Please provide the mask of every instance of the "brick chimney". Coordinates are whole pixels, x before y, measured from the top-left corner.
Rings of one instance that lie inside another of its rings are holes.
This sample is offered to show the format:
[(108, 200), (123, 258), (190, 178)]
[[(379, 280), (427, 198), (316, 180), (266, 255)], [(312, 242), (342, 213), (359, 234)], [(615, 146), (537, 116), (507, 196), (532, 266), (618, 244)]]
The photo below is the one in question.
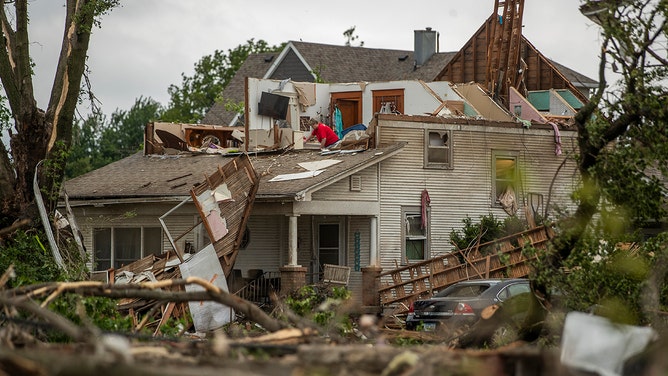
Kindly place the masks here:
[(438, 52), (439, 44), (439, 33), (431, 29), (431, 27), (428, 27), (424, 30), (414, 30), (414, 57), (416, 66), (422, 66), (434, 53)]

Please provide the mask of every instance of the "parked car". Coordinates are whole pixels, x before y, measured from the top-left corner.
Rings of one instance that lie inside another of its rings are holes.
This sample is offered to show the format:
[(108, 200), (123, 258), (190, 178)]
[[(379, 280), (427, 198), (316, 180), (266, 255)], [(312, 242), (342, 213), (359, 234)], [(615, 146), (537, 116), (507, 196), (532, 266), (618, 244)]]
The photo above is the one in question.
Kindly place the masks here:
[(429, 299), (415, 301), (410, 306), (406, 321), (406, 328), (410, 330), (434, 331), (438, 325), (445, 324), (452, 329), (460, 325), (473, 323), (478, 320), (483, 309), (487, 307), (504, 301), (512, 297), (531, 292), (529, 279), (480, 279), (460, 282), (452, 285), (439, 292)]

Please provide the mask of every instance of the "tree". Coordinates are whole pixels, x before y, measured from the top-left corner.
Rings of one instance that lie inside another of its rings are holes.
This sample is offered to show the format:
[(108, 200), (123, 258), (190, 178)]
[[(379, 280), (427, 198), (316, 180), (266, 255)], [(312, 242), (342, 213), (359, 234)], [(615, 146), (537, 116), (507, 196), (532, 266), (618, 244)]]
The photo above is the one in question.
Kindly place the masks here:
[[(355, 32), (356, 26), (353, 26), (343, 32), (343, 34), (346, 39), (345, 46), (351, 46), (354, 41), (360, 38), (359, 37), (359, 36), (355, 34)], [(360, 41), (359, 47), (360, 45), (360, 47), (364, 46), (364, 41)]]
[(146, 124), (159, 118), (163, 110), (160, 103), (151, 98), (139, 97), (129, 111), (116, 109), (107, 123), (105, 116), (97, 114), (92, 114), (80, 124), (75, 124), (73, 142), (67, 163), (66, 174), (68, 178), (74, 177), (103, 166), (114, 161), (124, 158), (139, 151), (143, 146), (144, 129)]
[(33, 219), (38, 217), (35, 209), (32, 182), (36, 167), (40, 161), (45, 161), (39, 173), (39, 180), (48, 208), (53, 209), (57, 201), (59, 188), (63, 178), (66, 155), (71, 143), (74, 112), (79, 98), (92, 27), (99, 26), (99, 18), (118, 4), (119, 0), (67, 0), (65, 22), (61, 50), (56, 66), (55, 78), (46, 110), (38, 107), (34, 94), (32, 79), (32, 61), (29, 50), (30, 42), (28, 33), (29, 13), (27, 0), (14, 0), (0, 8), (0, 17), (4, 45), (0, 52), (0, 76), (14, 124), (10, 132), (11, 160), (4, 145), (0, 153), (0, 199), (1, 225), (7, 225), (22, 217)]
[(198, 123), (209, 109), (220, 96), (223, 90), (249, 55), (255, 53), (279, 51), (284, 46), (270, 46), (263, 40), (256, 41), (251, 38), (244, 45), (240, 45), (233, 49), (228, 50), (227, 54), (220, 50), (216, 50), (213, 54), (202, 57), (195, 65), (194, 73), (191, 77), (182, 72), (182, 86), (170, 85), (168, 89), (170, 96), (170, 102), (161, 120), (171, 122)]
[[(589, 16), (601, 27), (602, 39), (601, 59), (599, 66), (599, 86), (589, 102), (578, 111), (574, 119), (578, 134), (577, 144), (578, 152), (577, 166), (582, 180), (581, 188), (574, 193), (577, 205), (574, 212), (559, 222), (560, 230), (552, 243), (552, 252), (548, 259), (551, 269), (547, 274), (564, 265), (572, 266), (589, 253), (600, 252), (602, 237), (617, 241), (633, 231), (641, 228), (650, 221), (659, 222), (665, 219), (667, 203), (666, 178), (668, 174), (668, 89), (665, 84), (668, 74), (665, 45), (667, 34), (668, 1), (663, 0), (587, 1), (581, 8), (582, 13)], [(613, 85), (608, 85), (607, 76), (610, 69), (619, 73), (619, 80)], [(658, 255), (655, 249), (647, 249), (644, 253)], [(599, 236), (597, 241), (591, 242), (592, 234)], [(668, 254), (664, 244), (663, 254)]]

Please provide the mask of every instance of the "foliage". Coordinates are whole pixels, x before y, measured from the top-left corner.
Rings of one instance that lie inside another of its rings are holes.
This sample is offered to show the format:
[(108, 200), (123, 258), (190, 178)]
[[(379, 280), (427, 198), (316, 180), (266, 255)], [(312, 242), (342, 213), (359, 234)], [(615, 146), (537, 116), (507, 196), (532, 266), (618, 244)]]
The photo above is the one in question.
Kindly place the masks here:
[[(594, 312), (608, 317), (617, 322), (636, 325), (648, 324), (648, 317), (642, 305), (642, 296), (651, 267), (656, 261), (660, 252), (667, 252), (668, 250), (657, 248), (657, 242), (661, 238), (653, 238), (645, 241), (631, 234), (614, 234), (605, 231), (607, 226), (601, 225), (596, 229), (588, 231), (580, 239), (577, 245), (578, 252), (572, 252), (568, 258), (564, 260), (561, 272), (556, 273), (541, 259), (534, 263), (535, 273), (533, 277), (540, 285), (547, 286), (553, 293), (553, 300), (567, 310), (574, 310), (586, 312)], [(668, 291), (664, 280), (660, 300), (660, 307), (651, 307), (662, 312), (668, 305)]]
[[(553, 243), (556, 251), (548, 261), (556, 267), (573, 252), (579, 252), (575, 245), (584, 234), (596, 214), (623, 213), (631, 219), (630, 228), (640, 228), (649, 221), (660, 221), (665, 218), (668, 196), (662, 177), (668, 176), (668, 86), (664, 85), (668, 77), (668, 61), (665, 57), (668, 8), (665, 1), (628, 0), (623, 2), (601, 1), (587, 1), (580, 9), (601, 27), (602, 39), (602, 53), (599, 68), (599, 85), (593, 96), (576, 114), (574, 118), (578, 134), (578, 171), (582, 179), (582, 186), (574, 195), (578, 206), (571, 216), (561, 222), (559, 235)], [(613, 85), (608, 85), (609, 70), (618, 74)]]
[(450, 234), (450, 241), (460, 249), (465, 249), (474, 246), (480, 236), (480, 243), (486, 243), (505, 236), (520, 232), (526, 229), (526, 224), (518, 218), (514, 216), (506, 218), (502, 221), (494, 217), (493, 213), (479, 217), (479, 223), (474, 223), (472, 219), (468, 216), (462, 220), (464, 227), (460, 230), (453, 229)]
[(6, 240), (2, 246), (2, 252), (0, 252), (0, 270), (3, 272), (13, 264), (16, 277), (8, 281), (7, 287), (11, 288), (49, 281), (62, 281), (67, 278), (58, 267), (49, 251), (42, 245), (47, 243), (46, 237), (42, 232), (34, 231), (17, 231), (12, 237)]
[[(61, 315), (79, 326), (88, 325), (92, 325), (104, 332), (129, 332), (133, 329), (133, 324), (131, 316), (122, 314), (117, 308), (117, 302), (113, 299), (102, 297), (82, 297), (75, 294), (65, 294), (52, 302), (48, 308)], [(49, 341), (61, 342), (69, 340), (60, 333), (49, 333)]]
[[(285, 303), (294, 313), (300, 316), (312, 319), (316, 323), (322, 326), (328, 326), (336, 316), (335, 308), (339, 306), (350, 298), (350, 291), (344, 287), (330, 286), (318, 286), (306, 285), (286, 297)], [(350, 323), (343, 320), (337, 324), (349, 327)]]
[(194, 66), (194, 75), (188, 76), (183, 72), (181, 86), (171, 85), (167, 88), (170, 96), (170, 102), (167, 109), (162, 116), (160, 120), (170, 122), (198, 123), (220, 96), (224, 89), (250, 54), (278, 51), (284, 46), (269, 46), (265, 40), (256, 41), (252, 38), (242, 45), (227, 51), (216, 50), (213, 54), (202, 57)]
[(117, 109), (111, 116), (108, 122), (102, 114), (91, 114), (80, 124), (75, 124), (73, 141), (66, 169), (66, 175), (69, 179), (134, 154), (142, 148), (145, 124), (158, 119), (161, 115), (163, 110), (161, 105), (151, 98), (139, 97), (129, 111)]

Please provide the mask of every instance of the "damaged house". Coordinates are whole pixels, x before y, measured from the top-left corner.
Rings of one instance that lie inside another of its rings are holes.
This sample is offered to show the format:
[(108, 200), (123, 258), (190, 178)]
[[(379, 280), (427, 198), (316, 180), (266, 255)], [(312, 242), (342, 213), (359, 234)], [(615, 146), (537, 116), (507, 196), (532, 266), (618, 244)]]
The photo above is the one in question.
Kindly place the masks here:
[[(497, 83), (499, 64), (473, 68), (476, 51), (494, 42), (480, 39), (493, 32), (518, 31), (512, 9), (497, 9), (460, 53), (437, 53), (436, 33), (432, 30), (416, 33), (416, 46), (430, 40), (429, 53), (371, 49), (290, 42), (280, 55), (251, 55), (222, 95), (236, 101), (231, 93), (241, 87), (240, 98), (247, 98), (244, 115), (226, 113), (220, 105), (214, 106), (203, 122), (208, 125), (154, 123), (147, 126), (144, 151), (64, 183), (92, 259), (91, 270), (122, 269), (123, 265), (154, 253), (172, 252), (194, 253), (210, 245), (213, 232), (193, 201), (192, 189), (243, 154), (258, 178), (257, 190), (234, 240), (228, 244), (232, 257), (218, 253), (232, 293), (257, 279), (275, 280), (284, 291), (332, 277), (323, 273), (328, 266), (341, 266), (334, 282), (348, 285), (358, 306), (378, 306), (382, 272), (453, 252), (448, 234), (462, 226), (462, 218), (492, 214), (500, 218), (515, 215), (528, 220), (549, 215), (554, 205), (569, 206), (569, 194), (578, 182), (573, 155), (577, 131), (569, 125), (572, 115), (586, 100), (585, 90), (595, 82), (546, 59), (520, 34), (512, 47), (525, 74)], [(345, 134), (356, 135), (339, 150), (320, 151), (319, 146), (305, 141), (305, 121), (312, 116), (328, 123), (339, 117)], [(370, 69), (383, 70), (386, 76), (363, 75), (364, 69), (350, 70), (348, 64), (364, 64)], [(216, 140), (211, 148), (202, 140), (209, 135)], [(315, 72), (331, 83), (315, 83)], [(499, 15), (511, 14), (507, 22), (499, 23)], [(335, 72), (342, 75), (340, 81), (328, 79)]]

